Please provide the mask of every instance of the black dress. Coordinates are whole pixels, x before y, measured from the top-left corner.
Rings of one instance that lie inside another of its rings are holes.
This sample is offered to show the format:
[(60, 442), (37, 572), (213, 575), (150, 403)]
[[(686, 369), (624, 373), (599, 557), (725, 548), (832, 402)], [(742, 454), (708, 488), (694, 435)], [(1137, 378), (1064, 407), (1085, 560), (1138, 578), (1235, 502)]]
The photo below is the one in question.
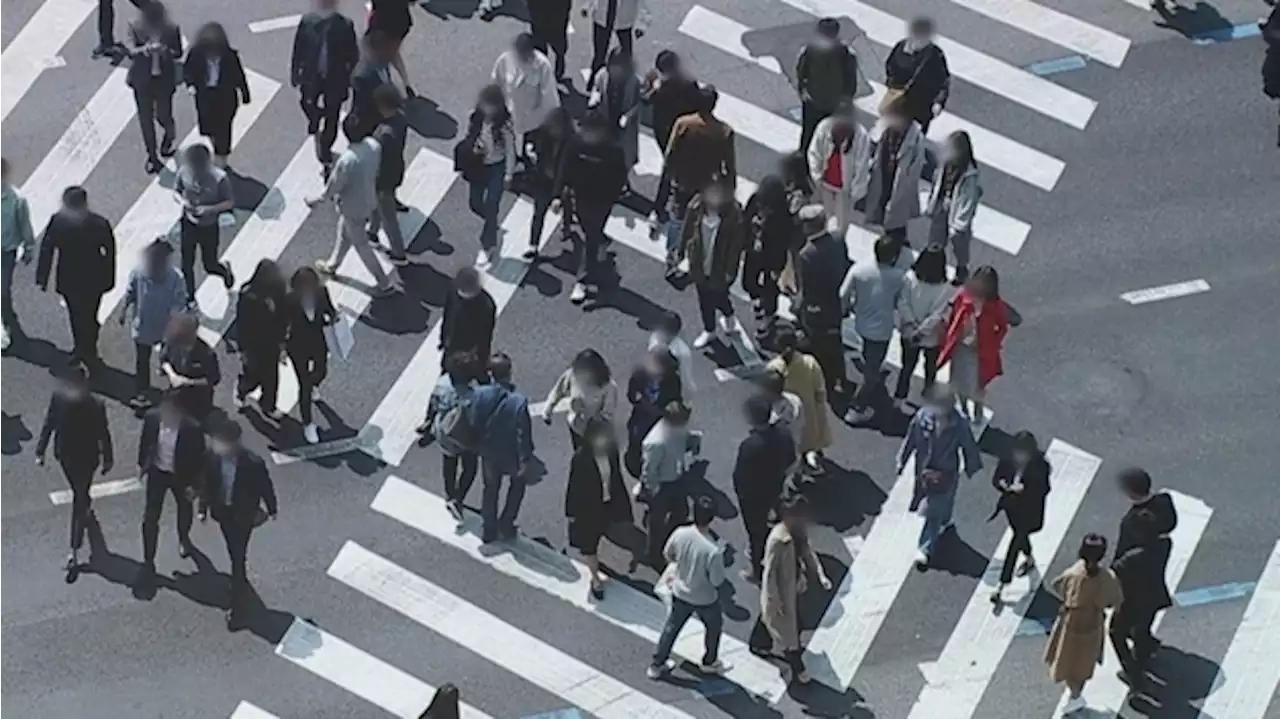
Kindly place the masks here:
[(592, 449), (584, 446), (575, 452), (571, 462), (564, 507), (565, 515), (569, 520), (568, 537), (570, 545), (586, 555), (595, 555), (601, 538), (612, 524), (631, 523), (633, 519), (630, 501), (622, 475), (620, 459), (615, 451), (609, 458), (609, 501), (605, 502), (603, 489), (605, 479), (601, 477), (598, 463)]

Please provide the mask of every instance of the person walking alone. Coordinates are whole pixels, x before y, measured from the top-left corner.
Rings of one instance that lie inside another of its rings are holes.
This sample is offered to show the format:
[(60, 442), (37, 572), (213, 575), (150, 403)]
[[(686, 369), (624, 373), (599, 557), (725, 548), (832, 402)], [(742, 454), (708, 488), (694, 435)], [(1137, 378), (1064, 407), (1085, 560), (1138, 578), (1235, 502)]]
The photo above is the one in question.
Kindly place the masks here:
[(1050, 483), (1051, 467), (1037, 443), (1035, 436), (1026, 430), (1014, 435), (1011, 457), (998, 463), (992, 479), (993, 486), (1000, 493), (998, 502), (989, 520), (1003, 512), (1007, 518), (1012, 536), (1010, 544), (1006, 547), (998, 584), (991, 597), (992, 604), (1002, 604), (1002, 591), (1012, 582), (1018, 558), (1023, 557), (1022, 563), (1017, 566), (1017, 577), (1026, 576), (1037, 569), (1029, 537), (1043, 527), (1046, 500), (1051, 488)]
[(11, 167), (8, 158), (0, 158), (0, 216), (3, 220), (0, 224), (0, 285), (0, 320), (3, 324), (3, 336), (0, 349), (8, 350), (12, 333), (21, 331), (14, 308), (12, 282), (18, 264), (29, 264), (35, 256), (35, 240), (28, 202), (12, 184)]
[(675, 641), (690, 618), (696, 614), (704, 626), (704, 653), (698, 665), (703, 674), (724, 674), (732, 667), (718, 656), (724, 620), (719, 591), (725, 580), (724, 552), (711, 533), (710, 526), (716, 515), (714, 501), (704, 495), (693, 504), (693, 524), (677, 528), (665, 544), (662, 553), (669, 565), (665, 571), (671, 596), (671, 607), (660, 635), (652, 661), (646, 672), (649, 679), (659, 680), (676, 668), (670, 657)]
[(814, 36), (800, 52), (795, 66), (796, 88), (801, 101), (801, 133), (799, 149), (802, 153), (808, 151), (816, 129), (822, 120), (834, 113), (842, 105), (851, 105), (857, 92), (858, 76), (858, 60), (851, 48), (840, 42), (840, 22), (834, 18), (822, 18), (817, 23)]
[(570, 293), (570, 301), (575, 304), (584, 303), (592, 291), (598, 292), (602, 279), (603, 250), (608, 241), (605, 228), (613, 206), (626, 188), (627, 170), (623, 151), (616, 143), (606, 115), (594, 109), (584, 118), (580, 134), (570, 142), (565, 155), (555, 195), (566, 197), (581, 228), (582, 240), (575, 269), (578, 278)]
[(194, 515), (192, 503), (204, 477), (202, 473), (206, 449), (205, 437), (199, 423), (184, 411), (181, 395), (171, 388), (162, 397), (159, 405), (145, 413), (139, 439), (137, 462), (140, 476), (145, 480), (144, 512), (141, 527), (143, 546), (143, 562), (140, 579), (148, 582), (155, 576), (155, 558), (158, 546), (159, 522), (163, 511), (165, 495), (171, 494), (176, 505), (176, 526), (179, 543), (179, 557), (189, 558), (193, 550), (190, 535)]
[(876, 414), (875, 404), (882, 394), (885, 374), (883, 368), (892, 336), (896, 328), (896, 309), (904, 292), (906, 272), (898, 265), (902, 246), (885, 235), (877, 240), (874, 247), (875, 263), (856, 263), (845, 277), (840, 290), (842, 305), (853, 312), (855, 330), (861, 341), (862, 383), (843, 419), (850, 424), (861, 424), (872, 420)]
[(283, 415), (276, 406), (280, 367), (288, 331), (287, 290), (284, 277), (278, 265), (273, 260), (263, 259), (258, 264), (254, 273), (241, 289), (237, 300), (234, 330), (235, 344), (241, 355), (241, 371), (236, 385), (234, 399), (237, 407), (243, 409), (251, 392), (260, 388), (259, 407), (263, 415), (277, 422)]
[(79, 367), (67, 369), (51, 398), (34, 451), (37, 465), (44, 465), (47, 448), (52, 440), (54, 454), (71, 489), (72, 499), (70, 526), (70, 551), (64, 567), (70, 573), (76, 571), (87, 525), (94, 520), (90, 490), (94, 472), (100, 469), (104, 477), (114, 466), (114, 456), (111, 436), (106, 411), (102, 401), (90, 394), (87, 374)]
[(218, 215), (233, 210), (235, 205), (231, 180), (227, 172), (212, 163), (209, 149), (200, 143), (184, 149), (184, 160), (176, 175), (174, 190), (182, 204), (183, 211), (180, 223), (181, 249), (181, 265), (189, 301), (194, 304), (196, 300), (195, 265), (197, 251), (200, 255), (205, 272), (221, 278), (225, 288), (230, 291), (236, 282), (229, 262), (219, 262), (220, 225)]
[(908, 23), (908, 36), (896, 44), (885, 60), (886, 95), (885, 104), (901, 102), (905, 114), (919, 124), (921, 132), (926, 134), (933, 119), (942, 113), (950, 94), (951, 78), (944, 51), (934, 43), (935, 26), (932, 19), (917, 16)]
[(484, 289), (479, 272), (474, 267), (464, 267), (458, 271), (453, 280), (453, 288), (445, 302), (440, 327), (440, 349), (444, 357), (461, 353), (473, 355), (478, 363), (480, 376), (487, 373), (486, 367), (491, 351), (496, 322), (497, 307), (492, 295)]
[[(145, 171), (149, 174), (157, 173), (164, 167), (161, 158), (173, 157), (176, 130), (173, 113), (173, 95), (179, 80), (177, 63), (183, 56), (184, 50), (181, 30), (170, 20), (166, 7), (158, 0), (150, 0), (141, 4), (139, 17), (131, 23), (128, 30), (130, 67), (126, 75), (126, 82), (133, 92), (140, 127), (147, 156)], [(158, 145), (155, 131), (157, 123), (163, 131)]]
[(569, 400), (566, 418), (572, 445), (575, 450), (583, 443), (587, 428), (596, 423), (612, 429), (617, 412), (618, 400), (618, 388), (603, 357), (594, 349), (586, 349), (578, 353), (571, 365), (556, 381), (543, 404), (540, 415), (542, 420), (549, 425), (558, 406), (564, 400)]
[(741, 266), (747, 238), (746, 222), (727, 182), (717, 182), (708, 187), (689, 205), (681, 233), (681, 240), (676, 263), (688, 258), (690, 275), (697, 297), (703, 331), (693, 341), (694, 349), (705, 349), (715, 338), (727, 344), (741, 336), (743, 329), (736, 316), (730, 296), (730, 289), (736, 282)]
[(339, 215), (334, 248), (329, 258), (316, 264), (317, 270), (327, 276), (336, 276), (348, 251), (354, 248), (361, 262), (377, 283), (372, 290), (373, 297), (386, 297), (395, 293), (396, 288), (390, 277), (384, 270), (373, 248), (367, 231), (373, 214), (378, 211), (377, 181), (380, 164), (381, 148), (376, 138), (366, 137), (350, 144), (337, 160), (322, 195), (305, 199), (311, 208), (325, 201), (335, 201)]
[(780, 650), (793, 680), (803, 684), (809, 683), (810, 677), (804, 664), (800, 636), (799, 598), (808, 590), (810, 578), (816, 578), (820, 587), (827, 592), (832, 586), (809, 540), (809, 531), (812, 521), (810, 507), (802, 494), (784, 500), (779, 511), (781, 521), (770, 530), (765, 547), (758, 622), (749, 641), (751, 652), (762, 656)]
[(945, 250), (940, 246), (931, 244), (923, 250), (906, 276), (903, 289), (897, 304), (898, 329), (902, 361), (893, 395), (896, 402), (901, 402), (908, 397), (911, 379), (922, 355), (924, 376), (923, 393), (927, 394), (936, 381), (940, 344), (952, 293), (947, 283)]
[(183, 65), (183, 80), (195, 97), (199, 133), (210, 139), (213, 149), (214, 165), (226, 169), (233, 141), (232, 133), (233, 119), (240, 104), (249, 104), (251, 100), (247, 78), (238, 52), (231, 47), (224, 28), (219, 23), (209, 23), (201, 27)]
[(329, 349), (325, 330), (341, 320), (317, 273), (309, 267), (297, 269), (290, 279), (290, 290), (285, 302), (285, 312), (287, 331), (284, 347), (297, 376), (299, 387), (298, 407), (305, 440), (312, 445), (319, 441), (318, 429), (314, 421), (313, 404), (320, 399), (318, 388), (327, 375)]
[(455, 148), (455, 165), (470, 186), (469, 207), (483, 222), (476, 264), (482, 271), (492, 267), (492, 256), (498, 249), (498, 215), (503, 192), (510, 184), (514, 176), (517, 154), (514, 131), (505, 98), (499, 85), (488, 85), (480, 91), (476, 106), (469, 117), (467, 134)]
[[(517, 537), (516, 522), (526, 489), (526, 474), (534, 451), (528, 400), (513, 384), (511, 359), (503, 353), (496, 353), (490, 359), (488, 365), (491, 382), (478, 388), (472, 396), (470, 422), (480, 435), (478, 443), (483, 486), (482, 509), (482, 541), (486, 544)], [(505, 504), (499, 513), (499, 497), (504, 478), (508, 486)]]
[(978, 169), (969, 135), (963, 131), (958, 131), (949, 136), (943, 159), (941, 174), (935, 178), (924, 213), (930, 218), (929, 244), (952, 248), (956, 267), (953, 283), (959, 287), (968, 279), (973, 222), (982, 193)]
[(73, 343), (70, 362), (82, 364), (92, 373), (101, 365), (98, 349), (100, 326), (98, 315), (102, 296), (114, 288), (116, 273), (116, 240), (109, 221), (90, 209), (87, 192), (82, 187), (72, 186), (63, 191), (61, 208), (50, 220), (41, 241), (39, 258), (36, 270), (36, 284), (43, 291), (47, 291), (50, 275), (54, 275), (56, 292), (62, 297), (67, 311)]
[(796, 461), (796, 452), (789, 428), (772, 422), (773, 408), (768, 398), (757, 394), (749, 398), (744, 406), (744, 414), (751, 429), (749, 435), (739, 445), (733, 472), (733, 483), (749, 545), (749, 565), (742, 570), (741, 575), (748, 582), (759, 583), (762, 575), (770, 514), (778, 509), (789, 473)]
[(1087, 707), (1082, 691), (1092, 677), (1104, 649), (1105, 635), (1105, 612), (1121, 603), (1123, 596), (1120, 583), (1113, 571), (1100, 565), (1107, 549), (1105, 537), (1091, 533), (1084, 537), (1075, 563), (1052, 581), (1051, 590), (1061, 601), (1062, 608), (1056, 618), (1043, 654), (1052, 681), (1067, 684), (1069, 696), (1063, 710), (1063, 716), (1075, 714)]
[(188, 299), (182, 274), (171, 263), (172, 247), (160, 237), (146, 249), (142, 264), (133, 270), (129, 277), (119, 321), (123, 325), (127, 322), (132, 309), (131, 334), (135, 348), (135, 395), (129, 403), (137, 410), (144, 409), (151, 401), (151, 360), (153, 349), (162, 343), (165, 331), (174, 316), (187, 306)]
[(491, 81), (502, 89), (510, 115), (517, 148), (522, 152), (525, 146), (527, 134), (542, 124), (550, 112), (561, 105), (554, 70), (546, 55), (536, 49), (533, 37), (527, 33), (520, 33), (514, 40), (511, 48), (503, 52), (497, 59), (491, 73)]
[(314, 0), (313, 10), (302, 16), (295, 32), (292, 49), (290, 78), (292, 86), (298, 89), (302, 111), (307, 120), (307, 131), (314, 139), (316, 154), (326, 179), (334, 161), (332, 148), (337, 136), (342, 106), (348, 96), (350, 79), (360, 57), (360, 49), (353, 22), (337, 10), (338, 0)]
[(1150, 685), (1145, 671), (1161, 645), (1152, 633), (1151, 627), (1160, 611), (1174, 605), (1165, 577), (1172, 546), (1171, 540), (1159, 533), (1161, 519), (1151, 509), (1141, 509), (1131, 518), (1132, 536), (1138, 543), (1113, 560), (1111, 566), (1120, 582), (1124, 600), (1110, 618), (1109, 637), (1122, 667), (1120, 678), (1136, 693), (1141, 693)]

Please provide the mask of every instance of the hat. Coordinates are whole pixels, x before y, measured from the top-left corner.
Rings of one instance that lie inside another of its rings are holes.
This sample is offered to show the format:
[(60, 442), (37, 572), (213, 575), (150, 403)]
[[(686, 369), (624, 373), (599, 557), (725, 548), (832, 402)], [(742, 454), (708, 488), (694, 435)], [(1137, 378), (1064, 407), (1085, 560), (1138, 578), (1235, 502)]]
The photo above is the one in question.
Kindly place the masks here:
[(824, 207), (820, 204), (811, 204), (801, 208), (798, 213), (798, 217), (802, 231), (806, 237), (812, 236), (827, 230), (827, 214)]

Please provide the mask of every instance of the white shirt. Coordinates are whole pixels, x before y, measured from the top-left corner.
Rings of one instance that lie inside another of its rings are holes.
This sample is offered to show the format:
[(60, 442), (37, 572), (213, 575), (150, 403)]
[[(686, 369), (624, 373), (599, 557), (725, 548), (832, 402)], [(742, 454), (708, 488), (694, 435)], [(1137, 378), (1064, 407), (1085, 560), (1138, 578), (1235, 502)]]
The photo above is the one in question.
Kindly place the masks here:
[(176, 444), (179, 430), (177, 424), (171, 425), (161, 421), (158, 431), (155, 462), (156, 468), (171, 473), (175, 471)]
[(206, 87), (211, 88), (216, 87), (220, 79), (220, 64), (221, 56), (214, 55), (207, 58)]
[[(151, 76), (158, 77), (162, 74), (161, 53), (155, 52), (151, 52)], [(163, 44), (163, 33), (161, 29), (153, 29), (148, 36), (148, 42), (151, 43)]]
[(713, 262), (715, 246), (722, 220), (720, 215), (708, 212), (703, 215), (701, 222), (701, 240), (703, 252), (703, 269), (706, 276), (711, 276), (713, 269)]

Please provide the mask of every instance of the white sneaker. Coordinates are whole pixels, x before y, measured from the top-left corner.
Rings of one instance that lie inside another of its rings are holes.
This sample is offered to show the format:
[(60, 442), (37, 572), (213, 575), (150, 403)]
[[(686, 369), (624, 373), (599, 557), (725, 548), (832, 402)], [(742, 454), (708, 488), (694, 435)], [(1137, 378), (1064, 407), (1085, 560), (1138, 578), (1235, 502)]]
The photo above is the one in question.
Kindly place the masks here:
[(711, 343), (715, 338), (714, 333), (703, 331), (695, 339), (693, 345), (694, 349), (704, 349), (711, 344)]
[(719, 326), (721, 333), (729, 337), (734, 336), (742, 332), (742, 326), (735, 316), (727, 316), (721, 315), (719, 318)]
[(316, 387), (312, 389), (312, 402), (320, 402), (324, 401), (320, 389)]
[(1079, 712), (1087, 707), (1086, 701), (1082, 695), (1079, 696), (1069, 697), (1063, 708), (1062, 714), (1065, 716)]
[(922, 551), (917, 551), (915, 555), (915, 566), (919, 569), (927, 569), (930, 561), (929, 556)]
[(478, 270), (489, 270), (492, 266), (492, 262), (488, 251), (482, 249), (478, 252), (475, 264)]
[(314, 423), (306, 424), (303, 430), (304, 437), (309, 444), (315, 444), (319, 442), (318, 428)]
[(7, 351), (11, 344), (11, 338), (10, 333), (7, 327), (3, 327), (0, 331), (0, 351)]
[(659, 680), (673, 670), (675, 665), (673, 661), (668, 660), (661, 665), (650, 665), (646, 671), (646, 676), (652, 680)]
[(574, 285), (569, 298), (572, 303), (577, 304), (583, 303), (587, 297), (587, 291), (586, 286), (579, 282)]
[(699, 664), (700, 671), (705, 674), (714, 674), (721, 675), (725, 674), (731, 669), (731, 665), (721, 659), (717, 659), (713, 664)]

